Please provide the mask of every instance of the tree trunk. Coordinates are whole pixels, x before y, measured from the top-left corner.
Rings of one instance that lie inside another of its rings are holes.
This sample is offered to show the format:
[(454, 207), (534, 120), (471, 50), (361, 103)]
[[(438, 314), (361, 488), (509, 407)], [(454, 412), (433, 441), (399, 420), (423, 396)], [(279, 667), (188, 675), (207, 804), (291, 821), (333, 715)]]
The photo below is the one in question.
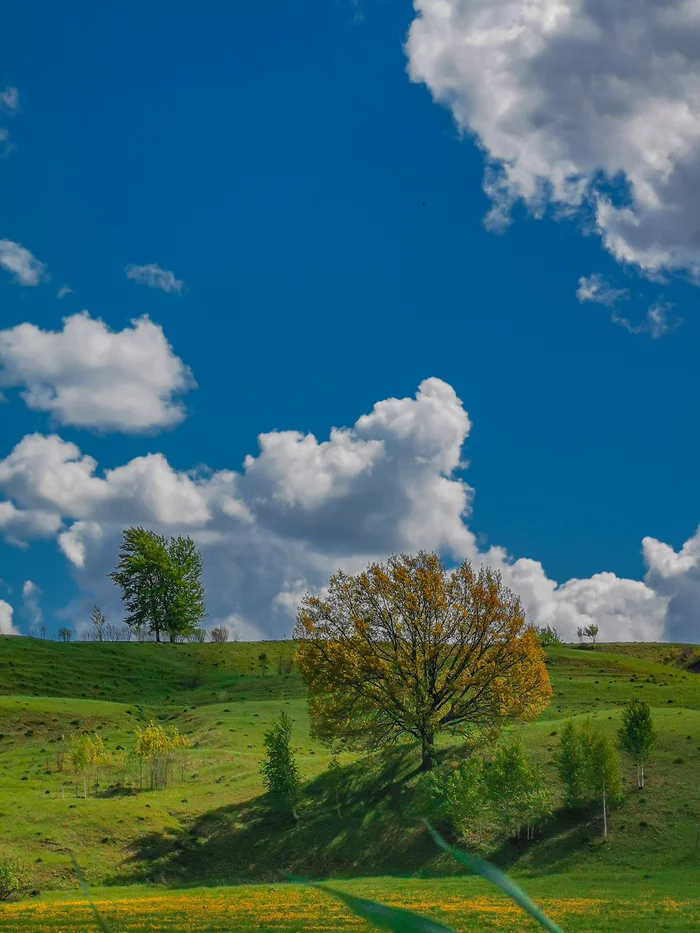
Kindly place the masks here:
[(605, 779), (603, 779), (603, 811), (604, 833), (604, 839), (607, 840), (607, 815), (606, 798), (606, 794)]
[(431, 732), (427, 733), (424, 733), (422, 737), (421, 760), (421, 771), (427, 771), (431, 770), (434, 764), (434, 734)]
[(158, 625), (156, 625), (155, 630), (155, 638), (156, 642), (160, 643), (160, 629)]
[(645, 780), (644, 768), (644, 764), (642, 763), (640, 767), (641, 782), (639, 786), (642, 790), (644, 788)]

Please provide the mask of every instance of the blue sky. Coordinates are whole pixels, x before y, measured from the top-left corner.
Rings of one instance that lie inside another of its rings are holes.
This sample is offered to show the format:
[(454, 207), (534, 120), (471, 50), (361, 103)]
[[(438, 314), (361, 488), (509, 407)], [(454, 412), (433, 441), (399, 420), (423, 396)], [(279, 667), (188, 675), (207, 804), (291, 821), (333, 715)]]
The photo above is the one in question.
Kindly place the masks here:
[[(289, 630), (295, 594), (321, 585), (331, 571), (420, 546), (501, 566), (536, 622), (552, 621), (569, 633), (580, 620), (599, 620), (608, 637), (694, 637), (695, 533), (700, 516), (696, 460), (698, 305), (694, 228), (677, 206), (693, 199), (668, 181), (668, 165), (692, 185), (700, 111), (639, 71), (627, 76), (635, 113), (609, 144), (559, 98), (558, 47), (542, 23), (525, 25), (547, 41), (536, 67), (512, 54), (512, 78), (524, 97), (514, 116), (497, 123), (487, 28), (478, 75), (461, 55), (483, 24), (478, 0), (448, 0), (454, 17), (440, 33), (436, 0), (273, 3), (72, 4), (68, 13), (46, 2), (7, 10), (0, 42), (0, 90), (7, 88), (0, 123), (7, 135), (0, 167), (0, 267), (5, 403), (1, 406), (3, 459), (28, 435), (55, 435), (80, 449), (55, 461), (46, 446), (0, 467), (0, 501), (9, 502), (0, 554), (5, 627), (28, 633), (41, 617), (51, 632), (62, 623), (79, 628), (96, 599), (118, 620), (119, 600), (104, 575), (115, 560), (119, 528), (135, 520), (168, 533), (191, 533), (202, 541), (211, 620), (225, 621), (252, 637)], [(188, 392), (143, 382), (144, 366), (114, 344), (113, 412), (138, 392), (164, 403), (166, 414), (138, 428), (95, 411), (101, 367), (78, 376), (65, 338), (62, 320), (83, 311), (103, 323), (102, 337), (134, 331), (131, 322), (146, 314), (160, 363), (188, 367), (197, 385)], [(261, 456), (257, 435), (294, 430), (328, 442), (331, 428), (351, 428), (381, 400), (404, 399), (405, 418), (417, 418), (419, 385), (432, 376), (453, 389), (459, 403), (440, 393), (440, 418), (427, 406), (428, 455), (418, 428), (412, 445), (380, 416), (352, 455), (369, 458), (358, 474), (333, 455), (298, 459), (301, 439)], [(172, 482), (194, 483), (181, 512), (161, 475), (133, 467), (116, 491), (82, 492), (65, 462), (92, 456), (94, 478), (150, 454), (162, 454)], [(500, 232), (483, 222), (495, 200), (484, 187), (485, 170), (511, 151), (512, 224)], [(599, 193), (566, 203), (556, 185), (563, 162), (575, 164)], [(394, 482), (398, 460), (382, 475), (364, 441), (408, 465), (431, 457), (432, 471)], [(163, 291), (124, 271), (151, 265), (171, 273), (178, 285)], [(544, 166), (545, 197), (524, 199), (533, 165)], [(524, 15), (520, 0), (493, 0), (490, 15)], [(221, 504), (225, 494), (246, 508), (242, 532)], [(602, 38), (584, 53), (604, 73), (609, 57)], [(41, 264), (24, 284), (12, 263), (28, 261), (20, 246)], [(603, 120), (617, 110), (593, 90), (589, 102)], [(642, 4), (649, 43), (658, 32), (653, 5)], [(551, 110), (545, 119), (529, 105), (544, 88)], [(79, 521), (80, 560), (63, 538)], [(635, 224), (618, 211), (625, 182)], [(72, 403), (55, 402), (60, 381), (70, 387)], [(460, 429), (466, 470), (454, 468)], [(676, 105), (691, 117), (669, 126)], [(604, 190), (612, 194), (614, 217), (605, 214)], [(655, 149), (658, 134), (671, 141), (661, 156)], [(580, 301), (582, 276), (594, 300)], [(151, 507), (159, 488), (170, 505)], [(205, 505), (191, 506), (206, 481)], [(471, 427), (453, 427), (466, 410)], [(557, 133), (564, 112), (572, 125)], [(597, 3), (583, 4), (593, 21)]]

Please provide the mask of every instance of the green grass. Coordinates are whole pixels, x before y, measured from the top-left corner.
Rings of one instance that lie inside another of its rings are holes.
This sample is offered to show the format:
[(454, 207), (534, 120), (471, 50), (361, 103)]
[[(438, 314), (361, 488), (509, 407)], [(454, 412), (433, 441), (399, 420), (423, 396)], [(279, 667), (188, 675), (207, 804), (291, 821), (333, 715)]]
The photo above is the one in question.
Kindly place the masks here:
[[(277, 673), (278, 658), (290, 659), (292, 643), (202, 645), (58, 643), (0, 636), (0, 848), (23, 857), (42, 896), (3, 913), (0, 930), (89, 929), (85, 926), (66, 926), (60, 904), (77, 897), (69, 853), (73, 851), (100, 899), (128, 898), (136, 917), (158, 917), (155, 898), (203, 884), (208, 898), (227, 903), (272, 889), (245, 885), (278, 881), (281, 868), (311, 879), (338, 879), (362, 894), (430, 891), (433, 905), (451, 885), (479, 885), (434, 846), (421, 824), (423, 802), (416, 792), (418, 756), (408, 745), (365, 759), (341, 755), (347, 789), (339, 817), (330, 803), (326, 773), (329, 751), (309, 738), (304, 689), (297, 672)], [(685, 906), (657, 916), (653, 897), (685, 903), (678, 878), (697, 878), (700, 861), (700, 676), (680, 667), (680, 646), (597, 646), (593, 651), (561, 646), (546, 653), (554, 697), (538, 721), (521, 727), (525, 742), (555, 780), (552, 758), (566, 717), (589, 715), (613, 734), (619, 723), (620, 707), (635, 695), (650, 703), (661, 738), (649, 768), (647, 789), (637, 792), (629, 768), (626, 800), (612, 813), (609, 843), (602, 844), (599, 817), (556, 813), (532, 845), (509, 844), (490, 854), (496, 862), (542, 896), (598, 897), (603, 883), (611, 883), (610, 903), (631, 903), (643, 894), (649, 905), (636, 929), (687, 929)], [(62, 773), (56, 769), (57, 739), (76, 731), (98, 731), (107, 749), (130, 748), (134, 727), (153, 718), (188, 734), (194, 744), (184, 782), (159, 792), (114, 789), (115, 773), (103, 773), (97, 795), (82, 799), (82, 783), (67, 764)], [(290, 716), (306, 792), (298, 824), (290, 824), (268, 812), (259, 773), (264, 731), (283, 708)], [(564, 930), (612, 928), (591, 911), (566, 918)], [(477, 921), (462, 914), (447, 920), (437, 912), (434, 917), (462, 929), (489, 927), (489, 914)], [(291, 913), (286, 921), (259, 929), (302, 929)], [(263, 678), (256, 660), (263, 649), (272, 665)], [(179, 929), (167, 911), (163, 901), (162, 929)], [(38, 926), (31, 926), (34, 907), (48, 910)], [(181, 929), (225, 929), (201, 917), (201, 925)], [(441, 754), (453, 755), (456, 744), (444, 740)], [(328, 916), (340, 917), (341, 905), (333, 905)], [(548, 887), (555, 876), (562, 886)]]

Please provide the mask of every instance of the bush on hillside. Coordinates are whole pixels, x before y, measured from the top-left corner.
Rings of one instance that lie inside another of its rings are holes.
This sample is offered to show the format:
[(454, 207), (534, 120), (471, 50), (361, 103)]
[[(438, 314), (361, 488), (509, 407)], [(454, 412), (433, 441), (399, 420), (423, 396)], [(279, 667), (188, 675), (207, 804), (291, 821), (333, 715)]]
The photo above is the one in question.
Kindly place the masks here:
[(13, 857), (0, 854), (0, 901), (7, 901), (17, 899), (26, 894), (28, 890), (28, 880), (24, 869), (18, 859)]

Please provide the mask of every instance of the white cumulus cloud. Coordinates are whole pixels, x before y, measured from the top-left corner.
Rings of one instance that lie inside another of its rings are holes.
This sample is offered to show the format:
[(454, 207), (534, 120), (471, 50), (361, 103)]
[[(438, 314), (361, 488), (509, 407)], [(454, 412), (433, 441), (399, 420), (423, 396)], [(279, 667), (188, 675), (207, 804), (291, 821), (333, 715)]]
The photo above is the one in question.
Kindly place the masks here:
[(173, 272), (161, 269), (157, 264), (152, 263), (144, 265), (128, 265), (125, 270), (127, 277), (139, 284), (145, 285), (152, 288), (157, 288), (168, 293), (181, 293), (184, 285), (184, 282), (175, 278)]
[(0, 635), (16, 635), (20, 634), (13, 624), (13, 607), (4, 600), (0, 599)]
[(245, 458), (242, 470), (176, 472), (160, 453), (136, 458), (114, 469), (101, 471), (96, 461), (56, 435), (28, 435), (0, 463), (0, 487), (8, 497), (4, 507), (8, 520), (28, 538), (40, 533), (29, 516), (50, 516), (59, 546), (73, 567), (79, 585), (115, 617), (120, 615), (118, 594), (105, 575), (114, 567), (121, 531), (137, 523), (166, 534), (191, 534), (203, 553), (210, 624), (227, 624), (252, 638), (289, 632), (300, 598), (308, 588), (320, 592), (336, 568), (354, 574), (373, 561), (401, 551), (438, 550), (451, 562), (466, 559), (502, 570), (504, 581), (520, 595), (530, 621), (556, 626), (565, 638), (574, 638), (577, 627), (597, 621), (602, 640), (623, 640), (697, 636), (700, 601), (700, 533), (678, 553), (659, 541), (644, 539), (645, 581), (623, 579), (606, 572), (558, 583), (547, 575), (540, 562), (525, 557), (514, 559), (498, 546), (481, 551), (467, 523), (474, 493), (463, 477), (462, 447), (471, 429), (470, 418), (452, 387), (437, 378), (425, 379), (413, 398), (381, 400), (351, 426), (331, 429), (327, 440), (288, 431), (260, 434), (258, 453)]
[(694, 0), (639, 0), (635, 3), (600, 0), (413, 0), (416, 13), (406, 43), (410, 79), (425, 83), (435, 99), (450, 109), (459, 128), (477, 138), (487, 161), (485, 188), (494, 203), (488, 219), (496, 228), (508, 223), (511, 206), (521, 198), (537, 217), (550, 205), (565, 213), (586, 207), (606, 247), (619, 261), (631, 263), (652, 275), (681, 269), (700, 281), (700, 226), (696, 206), (700, 185), (700, 5)]
[(134, 432), (170, 427), (180, 422), (185, 416), (184, 406), (174, 397), (195, 385), (190, 369), (174, 353), (160, 326), (142, 316), (120, 331), (112, 331), (101, 321), (84, 312), (63, 319), (63, 328), (58, 331), (45, 331), (30, 323), (24, 323), (0, 332), (0, 386), (20, 387), (23, 399), (30, 408), (50, 412), (58, 423), (88, 428)]
[(31, 580), (26, 580), (23, 585), (22, 590), (22, 611), (24, 615), (28, 620), (31, 627), (36, 627), (43, 621), (43, 614), (40, 603), (42, 592), (39, 586)]
[(47, 268), (45, 264), (36, 259), (29, 250), (17, 243), (7, 239), (0, 239), (0, 267), (11, 273), (15, 282), (25, 286), (36, 286), (47, 277), (46, 272)]

